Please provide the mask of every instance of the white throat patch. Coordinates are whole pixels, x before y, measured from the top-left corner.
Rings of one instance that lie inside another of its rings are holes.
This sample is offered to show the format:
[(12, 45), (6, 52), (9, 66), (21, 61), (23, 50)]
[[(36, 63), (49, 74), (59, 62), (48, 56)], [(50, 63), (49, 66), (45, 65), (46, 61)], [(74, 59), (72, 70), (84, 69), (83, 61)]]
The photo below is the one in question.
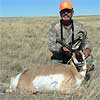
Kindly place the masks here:
[(51, 75), (37, 76), (33, 81), (33, 83), (32, 81), (34, 88), (35, 86), (36, 91), (46, 91), (59, 90), (59, 88), (61, 84), (64, 79), (64, 75), (62, 74), (51, 74)]

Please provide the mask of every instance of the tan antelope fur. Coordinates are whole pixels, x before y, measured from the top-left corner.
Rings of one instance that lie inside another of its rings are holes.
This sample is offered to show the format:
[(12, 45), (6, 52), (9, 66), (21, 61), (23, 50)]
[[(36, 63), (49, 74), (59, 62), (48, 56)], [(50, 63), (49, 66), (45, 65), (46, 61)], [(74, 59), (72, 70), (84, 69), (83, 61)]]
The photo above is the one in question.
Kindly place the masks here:
[(67, 63), (66, 65), (62, 64), (50, 65), (43, 67), (45, 66), (41, 67), (37, 67), (30, 69), (28, 69), (23, 72), (19, 74), (14, 78), (11, 78), (10, 88), (9, 91), (12, 92), (17, 90), (18, 88), (20, 91), (24, 91), (29, 92), (33, 94), (37, 93), (38, 92), (43, 92), (56, 91), (60, 92), (64, 94), (68, 94), (72, 92), (74, 90), (78, 89), (84, 78), (86, 73), (86, 62), (84, 56), (85, 55), (81, 52), (84, 62), (84, 63), (82, 67), (82, 71), (78, 72), (75, 65), (74, 65), (73, 61), (75, 62), (77, 62), (77, 58), (76, 60), (74, 52), (72, 58), (73, 60), (74, 61), (70, 60), (70, 64), (68, 65)]

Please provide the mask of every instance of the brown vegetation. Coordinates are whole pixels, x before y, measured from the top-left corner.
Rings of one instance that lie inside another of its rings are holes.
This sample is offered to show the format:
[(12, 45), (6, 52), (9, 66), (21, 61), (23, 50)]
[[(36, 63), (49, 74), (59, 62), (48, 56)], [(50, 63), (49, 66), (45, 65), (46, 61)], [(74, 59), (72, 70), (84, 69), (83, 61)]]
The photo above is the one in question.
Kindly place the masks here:
[[(48, 49), (47, 42), (48, 36), (47, 32), (48, 33), (49, 24), (53, 21), (59, 20), (59, 18), (57, 17), (33, 17), (31, 18), (0, 18), (0, 83), (6, 83), (4, 84), (6, 85), (0, 84), (0, 89), (1, 91), (3, 87), (4, 88), (8, 86), (5, 84), (8, 84), (11, 76), (13, 76), (22, 71), (23, 69), (28, 68), (36, 67), (36, 65), (39, 65), (50, 64), (50, 58), (51, 54)], [(0, 100), (53, 100), (51, 99), (60, 100), (99, 100), (100, 98), (100, 66), (99, 68), (100, 62), (100, 16), (85, 16), (83, 17), (75, 17), (73, 18), (79, 21), (79, 22), (84, 24), (87, 30), (89, 38), (90, 39), (93, 46), (93, 53), (95, 60), (96, 58), (95, 69), (92, 73), (92, 77), (89, 81), (85, 82), (86, 81), (83, 82), (81, 90), (83, 94), (81, 94), (83, 95), (78, 97), (74, 95), (63, 96), (56, 92), (52, 92), (45, 94), (39, 94), (36, 96), (25, 95), (21, 95), (19, 92), (10, 94), (5, 94), (1, 96), (0, 95)]]

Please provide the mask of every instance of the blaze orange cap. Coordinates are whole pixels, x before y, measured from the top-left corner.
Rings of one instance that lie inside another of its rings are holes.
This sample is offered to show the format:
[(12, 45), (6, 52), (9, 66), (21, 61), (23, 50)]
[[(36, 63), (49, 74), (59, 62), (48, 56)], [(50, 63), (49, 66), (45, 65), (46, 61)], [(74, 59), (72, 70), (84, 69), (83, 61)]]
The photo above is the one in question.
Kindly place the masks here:
[(71, 2), (69, 1), (63, 1), (65, 2), (61, 2), (60, 5), (60, 11), (64, 9), (72, 9), (73, 7)]

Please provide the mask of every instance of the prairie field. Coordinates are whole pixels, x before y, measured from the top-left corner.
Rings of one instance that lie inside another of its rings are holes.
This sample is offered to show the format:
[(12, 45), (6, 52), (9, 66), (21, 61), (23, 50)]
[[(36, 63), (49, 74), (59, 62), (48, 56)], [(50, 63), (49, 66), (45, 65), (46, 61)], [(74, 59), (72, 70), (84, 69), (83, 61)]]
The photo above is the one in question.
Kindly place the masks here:
[(19, 17), (15, 18), (11, 17), (7, 18), (0, 18), (0, 100), (100, 100), (100, 16), (76, 16), (72, 19), (76, 20), (81, 23), (85, 25), (88, 34), (88, 38), (89, 38), (92, 44), (92, 53), (94, 57), (95, 61), (95, 67), (94, 71), (91, 71), (91, 76), (90, 80), (86, 81), (83, 81), (82, 85), (81, 86), (81, 95), (79, 96), (73, 95), (61, 95), (60, 93), (54, 92), (47, 93), (34, 95), (23, 95), (18, 92), (18, 91), (15, 93), (8, 93), (2, 94), (1, 90), (2, 91), (8, 87), (10, 80), (11, 77), (14, 76), (19, 73), (23, 70), (29, 68), (35, 67), (43, 65), (47, 65), (50, 64), (50, 60), (51, 54), (49, 50), (48, 49), (48, 35), (49, 25), (54, 21), (56, 21), (60, 19), (59, 17)]

